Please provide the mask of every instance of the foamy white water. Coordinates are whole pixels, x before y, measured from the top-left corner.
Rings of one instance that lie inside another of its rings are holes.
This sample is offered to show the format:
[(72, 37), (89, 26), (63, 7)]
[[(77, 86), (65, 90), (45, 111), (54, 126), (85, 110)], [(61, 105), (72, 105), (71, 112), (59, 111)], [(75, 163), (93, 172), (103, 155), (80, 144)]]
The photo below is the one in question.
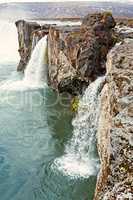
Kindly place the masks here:
[(78, 112), (75, 118), (72, 123), (73, 125), (73, 134), (72, 138), (68, 144), (66, 146), (65, 151), (65, 155), (56, 159), (52, 165), (52, 168), (58, 168), (58, 170), (63, 172), (63, 173), (72, 177), (82, 177), (86, 178), (92, 175), (96, 174), (99, 168), (99, 162), (96, 155), (96, 135), (98, 126), (98, 122), (100, 109), (100, 93), (103, 86), (104, 80), (105, 82), (105, 77), (100, 77), (94, 82), (89, 85), (85, 92), (82, 99), (80, 100)]
[(47, 78), (47, 74), (46, 76), (47, 70), (47, 52), (47, 36), (45, 36), (38, 42), (32, 53), (31, 58), (29, 62), (27, 68), (26, 66), (24, 82), (32, 83), (36, 85), (43, 85), (45, 81), (46, 84)]
[(4, 81), (2, 84), (1, 82), (0, 90), (9, 90), (7, 91), (14, 90), (22, 90), (33, 89), (42, 88), (46, 85), (47, 79), (47, 36), (45, 36), (38, 42), (33, 51), (29, 62), (26, 68), (25, 73), (23, 80), (17, 81), (12, 80)]

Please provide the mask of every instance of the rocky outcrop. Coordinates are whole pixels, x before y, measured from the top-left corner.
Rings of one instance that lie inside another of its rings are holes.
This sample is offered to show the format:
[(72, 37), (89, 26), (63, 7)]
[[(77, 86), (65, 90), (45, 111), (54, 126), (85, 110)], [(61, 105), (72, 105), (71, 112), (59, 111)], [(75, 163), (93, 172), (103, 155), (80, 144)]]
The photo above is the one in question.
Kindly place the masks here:
[[(80, 26), (74, 27), (76, 26), (67, 27), (69, 26), (64, 27), (52, 26), (49, 31), (48, 44), (48, 49), (49, 69), (49, 81), (51, 86), (55, 89), (60, 91), (61, 92), (65, 91), (73, 94), (77, 93), (78, 89), (78, 86), (76, 82), (78, 82), (76, 78), (77, 74), (77, 68), (76, 70), (78, 53), (80, 46), (79, 44), (80, 40)], [(79, 83), (79, 90), (81, 89), (80, 86), (80, 80)]]
[(34, 47), (39, 40), (40, 39), (46, 34), (48, 34), (49, 25), (44, 26), (40, 26), (38, 23), (34, 22), (27, 22), (23, 20), (20, 20), (16, 22), (16, 25), (18, 33), (19, 48), (20, 60), (17, 70), (20, 71), (24, 71), (25, 68), (30, 58), (31, 54), (32, 51)]
[(113, 29), (115, 26), (115, 21), (110, 13), (95, 13), (97, 14), (92, 14), (85, 17), (81, 26), (76, 28), (68, 27), (61, 29), (57, 27), (52, 27), (49, 32), (49, 76), (50, 84), (54, 88), (59, 90), (59, 92), (67, 91), (75, 95), (81, 93), (81, 88), (87, 85), (92, 81), (96, 79), (99, 75), (104, 74), (106, 70), (105, 65), (106, 61), (106, 57), (109, 50), (114, 44), (116, 41), (114, 40)]
[(120, 43), (122, 44), (117, 44), (111, 51), (108, 56), (107, 65), (106, 64), (107, 72), (107, 82), (104, 87), (102, 91), (101, 98), (101, 108), (99, 124), (98, 133), (98, 148), (101, 164), (101, 168), (98, 179), (97, 184), (95, 196), (95, 200), (133, 200), (133, 39), (127, 39)]
[(84, 19), (81, 27), (82, 43), (81, 41), (80, 48), (78, 58), (78, 68), (81, 75), (88, 81), (91, 79), (95, 79), (98, 76), (105, 73), (106, 69), (105, 65), (106, 61), (106, 57), (109, 50), (110, 49), (111, 49), (114, 44), (113, 31), (112, 29), (114, 28), (116, 24), (113, 17), (111, 13), (110, 13), (104, 12), (106, 13), (101, 13), (91, 14), (87, 15)]

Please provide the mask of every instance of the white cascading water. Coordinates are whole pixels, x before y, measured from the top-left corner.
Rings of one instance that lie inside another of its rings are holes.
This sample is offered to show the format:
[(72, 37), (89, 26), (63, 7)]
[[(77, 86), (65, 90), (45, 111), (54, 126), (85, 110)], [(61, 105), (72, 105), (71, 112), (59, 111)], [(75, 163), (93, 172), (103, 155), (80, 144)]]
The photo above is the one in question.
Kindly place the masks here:
[(40, 86), (47, 82), (47, 64), (47, 36), (44, 36), (37, 44), (34, 49), (32, 53), (31, 58), (26, 68), (25, 72), (25, 76), (23, 81), (30, 84), (30, 83), (37, 86)]
[(46, 85), (47, 79), (47, 36), (45, 36), (38, 42), (33, 51), (29, 62), (26, 68), (25, 73), (23, 80), (19, 81), (10, 80), (6, 81), (0, 86), (0, 90), (24, 90), (31, 89), (42, 88)]
[(82, 99), (80, 100), (78, 112), (72, 124), (73, 124), (73, 134), (72, 138), (68, 144), (66, 146), (65, 151), (65, 155), (56, 159), (52, 165), (52, 169), (58, 168), (58, 170), (63, 172), (63, 173), (72, 177), (82, 177), (86, 178), (92, 175), (96, 174), (99, 168), (99, 162), (96, 155), (96, 134), (98, 127), (98, 123), (100, 108), (100, 93), (104, 83), (105, 79), (105, 77), (100, 77), (94, 82), (89, 85), (85, 92)]

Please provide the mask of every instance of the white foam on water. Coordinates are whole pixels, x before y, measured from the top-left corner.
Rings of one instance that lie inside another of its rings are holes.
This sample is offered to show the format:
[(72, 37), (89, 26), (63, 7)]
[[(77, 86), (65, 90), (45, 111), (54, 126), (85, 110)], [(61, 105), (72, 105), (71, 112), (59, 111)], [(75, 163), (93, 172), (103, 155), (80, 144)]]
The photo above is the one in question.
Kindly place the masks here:
[(82, 177), (87, 178), (92, 175), (96, 175), (98, 171), (99, 167), (99, 161), (96, 155), (96, 135), (98, 126), (98, 122), (100, 109), (100, 93), (103, 86), (104, 80), (105, 82), (105, 77), (100, 77), (94, 82), (89, 85), (85, 92), (85, 93), (79, 103), (79, 107), (78, 112), (75, 118), (72, 123), (73, 127), (73, 135), (69, 143), (66, 145), (65, 150), (65, 155), (56, 159), (52, 165), (52, 168), (55, 169), (55, 168), (62, 172), (66, 175), (68, 175), (72, 177)]
[(47, 80), (47, 36), (45, 36), (38, 42), (33, 51), (29, 62), (26, 68), (25, 73), (23, 80), (16, 81), (12, 80), (4, 81), (3, 83), (1, 82), (0, 90), (14, 91), (19, 90), (26, 90), (31, 89), (44, 88), (44, 86), (48, 85), (46, 84)]
[(79, 159), (79, 160), (73, 155), (67, 154), (69, 155), (65, 155), (55, 160), (53, 165), (52, 166), (53, 170), (55, 171), (57, 168), (60, 172), (61, 171), (67, 176), (69, 176), (73, 178), (81, 178), (79, 177), (87, 178), (94, 174), (96, 174), (98, 169), (99, 169), (99, 164), (97, 160), (92, 160), (92, 158), (88, 164), (84, 161), (81, 160), (83, 159)]

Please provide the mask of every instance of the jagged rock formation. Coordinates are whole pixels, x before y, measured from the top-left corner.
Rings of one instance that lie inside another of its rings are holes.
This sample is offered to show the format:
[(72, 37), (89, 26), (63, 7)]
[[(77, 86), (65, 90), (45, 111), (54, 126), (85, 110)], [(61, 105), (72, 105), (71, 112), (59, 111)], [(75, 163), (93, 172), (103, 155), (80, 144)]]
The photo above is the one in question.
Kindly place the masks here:
[[(76, 93), (78, 89), (78, 85), (75, 83), (74, 85), (74, 81), (76, 82), (77, 68), (76, 70), (77, 61), (77, 57), (78, 51), (80, 47), (79, 43), (80, 41), (80, 26), (75, 27), (71, 27), (65, 26), (67, 27), (62, 27), (52, 26), (49, 31), (48, 46), (49, 69), (49, 80), (50, 84), (53, 88), (57, 89), (61, 92), (65, 91), (71, 93)], [(79, 86), (80, 88), (80, 83)]]
[[(31, 54), (32, 51), (34, 47), (38, 41), (40, 39), (46, 34), (48, 34), (49, 25), (48, 25), (41, 27), (38, 23), (34, 22), (27, 22), (23, 20), (20, 20), (16, 22), (16, 23), (18, 34), (19, 47), (20, 61), (17, 70), (20, 71), (24, 71), (25, 68), (30, 58)], [(43, 31), (40, 30), (43, 29)]]
[(106, 67), (107, 69), (107, 82), (104, 87), (102, 91), (101, 102), (101, 110), (98, 133), (98, 149), (100, 157), (101, 163), (101, 168), (97, 184), (95, 196), (94, 200), (117, 200), (115, 199), (123, 200), (127, 199), (132, 200), (133, 198), (133, 39), (125, 39), (121, 44), (117, 44), (115, 48), (112, 49), (108, 56), (108, 59)]
[(56, 27), (50, 28), (49, 39), (49, 47), (50, 51), (49, 62), (49, 71), (50, 83), (53, 87), (53, 88), (57, 89), (61, 92), (66, 91), (72, 94), (77, 94), (81, 93), (81, 88), (87, 85), (94, 80), (100, 75), (105, 73), (105, 68), (106, 56), (109, 50), (114, 44), (113, 30), (112, 30), (115, 26), (115, 21), (110, 13), (99, 13), (93, 14), (87, 16), (83, 21), (81, 27), (76, 30), (66, 31), (60, 30)]
[(85, 17), (82, 24), (81, 28), (82, 40), (80, 47), (78, 58), (78, 68), (83, 77), (87, 79), (87, 80), (94, 79), (101, 74), (104, 74), (106, 69), (105, 65), (106, 61), (106, 57), (109, 50), (114, 44), (113, 32), (112, 28), (114, 28), (116, 24), (113, 17), (112, 18), (112, 14), (108, 13), (104, 13), (90, 14)]

